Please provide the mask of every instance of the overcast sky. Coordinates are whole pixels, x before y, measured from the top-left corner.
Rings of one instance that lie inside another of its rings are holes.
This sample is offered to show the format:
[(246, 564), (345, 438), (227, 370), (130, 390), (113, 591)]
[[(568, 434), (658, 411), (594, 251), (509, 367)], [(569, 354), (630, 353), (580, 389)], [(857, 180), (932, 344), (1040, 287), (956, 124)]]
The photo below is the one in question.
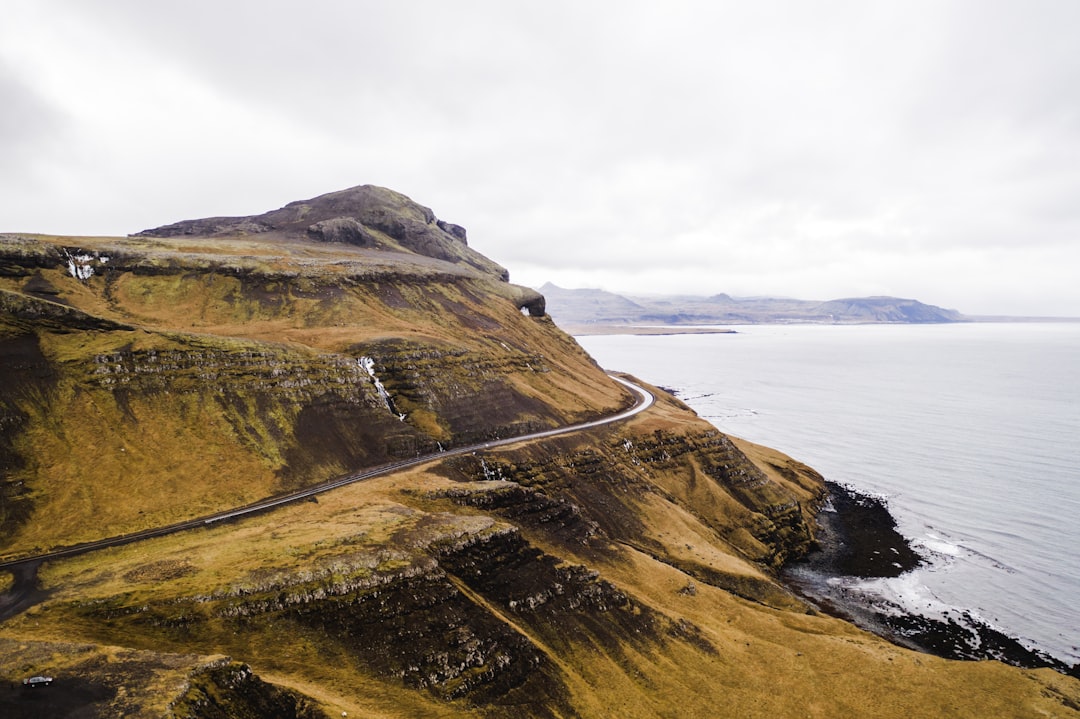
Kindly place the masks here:
[(1080, 315), (1080, 2), (1070, 0), (682, 2), (566, 1), (183, 0), (0, 0), (0, 231), (119, 235), (183, 219), (260, 213), (296, 200), (368, 182), (396, 189), (468, 229), (470, 245), (509, 268), (513, 282), (599, 288), (628, 293), (767, 294), (816, 299), (882, 294), (910, 297), (971, 313)]

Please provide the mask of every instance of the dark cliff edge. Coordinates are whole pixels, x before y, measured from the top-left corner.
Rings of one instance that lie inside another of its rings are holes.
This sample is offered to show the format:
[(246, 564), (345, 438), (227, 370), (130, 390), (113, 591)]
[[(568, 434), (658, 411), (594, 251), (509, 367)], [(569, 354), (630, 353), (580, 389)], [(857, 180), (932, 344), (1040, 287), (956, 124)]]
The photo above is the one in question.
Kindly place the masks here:
[(803, 596), (827, 611), (904, 646), (950, 659), (965, 660), (995, 659), (1022, 668), (1048, 668), (1080, 678), (1080, 665), (1070, 666), (1043, 652), (1033, 649), (962, 610), (947, 619), (923, 616), (880, 596), (846, 587), (842, 580), (896, 577), (919, 568), (923, 560), (899, 531), (883, 499), (863, 494), (848, 486), (827, 481), (828, 495), (823, 510), (818, 514), (815, 546), (809, 553), (785, 565), (781, 576)]

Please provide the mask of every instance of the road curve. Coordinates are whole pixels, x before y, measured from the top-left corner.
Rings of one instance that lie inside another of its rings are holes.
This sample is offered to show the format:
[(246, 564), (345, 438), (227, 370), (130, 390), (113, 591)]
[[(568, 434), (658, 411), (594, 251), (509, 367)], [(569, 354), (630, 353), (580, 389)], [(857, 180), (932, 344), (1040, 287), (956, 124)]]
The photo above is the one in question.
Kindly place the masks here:
[[(295, 492), (266, 499), (241, 507), (181, 522), (119, 536), (105, 538), (19, 559), (0, 562), (0, 569), (13, 570), (22, 566), (85, 553), (109, 547), (119, 546), (250, 515), (311, 497), (350, 484), (441, 459), (492, 449), (521, 442), (548, 438), (618, 422), (627, 419), (648, 409), (655, 401), (654, 395), (646, 389), (614, 375), (607, 376), (630, 390), (636, 396), (636, 402), (631, 408), (607, 417), (573, 425), (514, 437), (483, 442), (386, 464), (336, 478)], [(3, 602), (0, 602), (0, 621), (4, 620)]]

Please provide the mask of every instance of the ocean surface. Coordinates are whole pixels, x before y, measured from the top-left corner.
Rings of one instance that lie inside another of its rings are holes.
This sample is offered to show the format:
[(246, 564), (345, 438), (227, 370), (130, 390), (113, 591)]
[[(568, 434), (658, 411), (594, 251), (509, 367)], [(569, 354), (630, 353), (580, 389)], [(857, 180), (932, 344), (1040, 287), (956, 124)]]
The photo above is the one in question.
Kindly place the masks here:
[(649, 336), (584, 336), (577, 339), (606, 369), (630, 372), (648, 382), (668, 388), (721, 431), (778, 449), (819, 470), (826, 478), (884, 498), (902, 531), (928, 563), (900, 578), (857, 583), (856, 589), (886, 597), (912, 611), (936, 617), (947, 611), (966, 610), (997, 629), (1072, 665), (1080, 661), (1080, 323), (978, 323), (935, 325), (761, 325), (738, 327), (736, 334)]

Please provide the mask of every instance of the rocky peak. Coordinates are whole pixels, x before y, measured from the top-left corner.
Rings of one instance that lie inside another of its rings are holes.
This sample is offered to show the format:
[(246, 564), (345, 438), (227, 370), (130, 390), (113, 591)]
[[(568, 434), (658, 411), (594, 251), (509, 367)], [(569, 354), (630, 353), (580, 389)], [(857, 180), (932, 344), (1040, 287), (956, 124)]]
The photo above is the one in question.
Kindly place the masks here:
[(347, 244), (379, 250), (408, 252), (454, 263), (464, 263), (486, 273), (508, 280), (508, 272), (501, 266), (468, 247), (465, 228), (436, 218), (432, 210), (395, 191), (372, 185), (362, 185), (309, 199), (292, 202), (279, 209), (259, 215), (239, 217), (218, 217), (183, 221), (138, 232), (135, 237), (169, 237), (184, 236), (221, 237), (259, 235), (274, 238)]

